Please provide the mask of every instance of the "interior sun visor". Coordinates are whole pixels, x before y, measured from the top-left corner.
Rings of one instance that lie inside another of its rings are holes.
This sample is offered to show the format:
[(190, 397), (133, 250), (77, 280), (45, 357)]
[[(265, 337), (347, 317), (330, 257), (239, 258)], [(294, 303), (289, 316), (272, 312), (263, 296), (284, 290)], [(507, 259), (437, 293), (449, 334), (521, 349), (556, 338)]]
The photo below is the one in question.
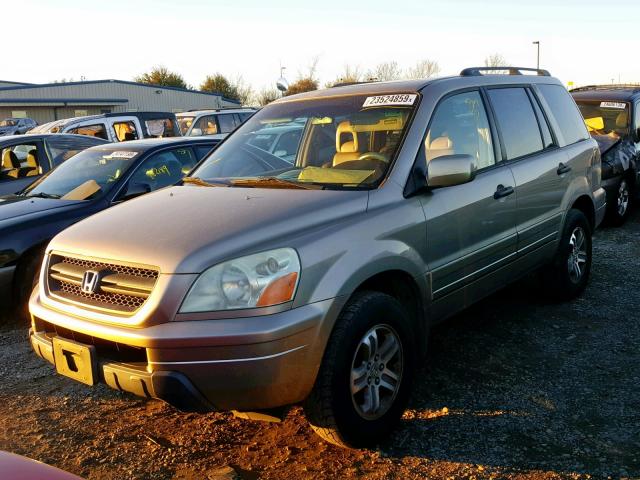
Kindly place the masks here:
[(585, 123), (588, 128), (589, 131), (598, 130), (603, 130), (604, 128), (604, 122), (603, 117), (599, 117), (585, 118)]

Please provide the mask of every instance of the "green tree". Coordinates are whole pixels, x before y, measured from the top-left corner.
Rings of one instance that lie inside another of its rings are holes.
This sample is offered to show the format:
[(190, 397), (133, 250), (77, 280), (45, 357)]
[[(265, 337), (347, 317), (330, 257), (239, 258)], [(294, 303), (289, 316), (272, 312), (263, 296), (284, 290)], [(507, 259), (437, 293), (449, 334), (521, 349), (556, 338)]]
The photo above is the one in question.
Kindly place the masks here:
[(134, 78), (136, 82), (154, 85), (175, 87), (188, 89), (188, 87), (182, 76), (178, 73), (169, 71), (165, 66), (157, 66), (152, 68), (150, 72), (144, 73), (139, 76)]
[(237, 86), (230, 81), (225, 76), (220, 73), (215, 73), (217, 74), (207, 76), (204, 81), (200, 86), (201, 91), (216, 93), (220, 93), (225, 97), (231, 99), (241, 101), (240, 94)]

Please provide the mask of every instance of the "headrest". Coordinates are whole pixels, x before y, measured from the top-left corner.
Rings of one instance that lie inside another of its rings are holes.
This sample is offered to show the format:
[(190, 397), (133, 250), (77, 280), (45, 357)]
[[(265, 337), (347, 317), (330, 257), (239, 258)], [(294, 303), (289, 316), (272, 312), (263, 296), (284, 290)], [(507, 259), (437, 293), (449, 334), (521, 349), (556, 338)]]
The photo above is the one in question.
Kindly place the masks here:
[(616, 118), (616, 127), (619, 128), (626, 128), (628, 125), (628, 115), (626, 111), (623, 111), (618, 114)]
[(452, 149), (453, 145), (449, 137), (446, 137), (442, 136), (437, 138), (432, 141), (429, 147), (431, 149), (437, 150)]
[(21, 166), (20, 162), (15, 153), (7, 148), (4, 153), (2, 159), (2, 166), (7, 169), (20, 168)]
[[(358, 140), (357, 135), (348, 121), (342, 121), (338, 126), (336, 132), (336, 152), (347, 153), (359, 152), (358, 144)], [(350, 134), (353, 140), (342, 143), (342, 134)], [(345, 146), (350, 150), (344, 150)], [(348, 146), (346, 145), (350, 143), (353, 145)]]
[(351, 141), (347, 141), (340, 146), (340, 148), (339, 152), (342, 153), (354, 153), (358, 151), (356, 147), (356, 146), (355, 142)]
[(36, 149), (31, 149), (28, 153), (26, 160), (26, 163), (28, 167), (36, 168), (38, 166), (37, 163), (37, 159), (36, 157), (37, 153)]

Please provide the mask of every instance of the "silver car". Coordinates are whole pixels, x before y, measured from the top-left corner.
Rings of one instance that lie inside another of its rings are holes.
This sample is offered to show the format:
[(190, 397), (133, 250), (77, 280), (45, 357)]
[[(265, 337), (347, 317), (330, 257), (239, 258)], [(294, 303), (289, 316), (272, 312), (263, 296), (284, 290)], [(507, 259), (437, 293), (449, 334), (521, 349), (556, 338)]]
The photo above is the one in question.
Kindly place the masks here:
[[(596, 142), (590, 137), (574, 102), (561, 83), (542, 70), (532, 77), (515, 68), (504, 76), (473, 67), (452, 78), (352, 85), (286, 97), (265, 107), (234, 132), (180, 185), (149, 194), (86, 219), (56, 236), (48, 246), (39, 285), (30, 299), (32, 347), (39, 356), (55, 364), (57, 372), (90, 385), (101, 381), (116, 389), (166, 401), (186, 411), (232, 410), (243, 417), (275, 419), (291, 404), (302, 404), (312, 426), (324, 439), (337, 445), (360, 447), (376, 444), (393, 429), (405, 409), (416, 367), (424, 356), (430, 327), (532, 271), (539, 270), (547, 290), (558, 299), (569, 299), (582, 293), (590, 276), (592, 233), (604, 216), (605, 196), (600, 184), (600, 155)], [(293, 164), (251, 144), (256, 135), (271, 125), (294, 121), (304, 126)]]

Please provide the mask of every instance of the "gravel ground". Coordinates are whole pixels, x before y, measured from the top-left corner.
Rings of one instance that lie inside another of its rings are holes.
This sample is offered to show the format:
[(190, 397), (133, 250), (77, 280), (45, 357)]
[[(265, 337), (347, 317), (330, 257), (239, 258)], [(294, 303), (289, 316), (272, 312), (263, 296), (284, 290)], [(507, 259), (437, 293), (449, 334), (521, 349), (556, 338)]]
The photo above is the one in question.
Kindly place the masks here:
[(324, 444), (312, 433), (299, 409), (294, 409), (283, 423), (271, 424), (239, 420), (226, 413), (202, 415), (180, 413), (158, 401), (145, 401), (101, 387), (90, 388), (54, 374), (53, 369), (30, 352), (25, 329), (5, 325), (0, 331), (0, 448), (49, 463), (87, 478), (114, 479), (194, 479), (198, 478), (285, 479), (354, 478), (389, 479), (426, 478), (499, 478), (522, 479), (582, 478), (640, 478), (640, 316), (637, 305), (640, 301), (640, 211), (623, 228), (599, 230), (594, 243), (594, 263), (591, 284), (582, 297), (568, 304), (549, 304), (540, 299), (534, 279), (525, 280), (488, 299), (432, 331), (430, 355), (417, 377), (413, 398), (400, 427), (390, 440), (375, 450), (348, 451)]

